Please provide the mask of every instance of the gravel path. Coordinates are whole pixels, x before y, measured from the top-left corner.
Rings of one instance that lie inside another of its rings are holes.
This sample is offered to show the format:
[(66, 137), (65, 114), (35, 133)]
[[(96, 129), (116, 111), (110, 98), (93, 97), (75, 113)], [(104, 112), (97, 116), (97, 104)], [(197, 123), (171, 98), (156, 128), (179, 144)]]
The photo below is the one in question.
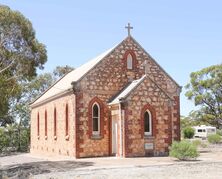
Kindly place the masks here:
[(29, 154), (22, 154), (11, 156), (0, 157), (0, 178), (22, 179), (32, 178), (33, 179), (71, 179), (75, 178), (82, 179), (126, 179), (138, 178), (163, 179), (222, 179), (222, 145), (215, 145), (208, 148), (201, 149), (201, 154), (197, 161), (180, 162), (170, 157), (164, 157), (120, 158), (111, 157), (91, 158), (77, 159), (62, 157), (45, 158), (41, 156), (33, 156)]
[(35, 179), (71, 179), (75, 178), (82, 179), (119, 179), (117, 178), (124, 179), (134, 179), (138, 178), (145, 179), (183, 179), (222, 179), (222, 162), (216, 163), (201, 163), (193, 162), (191, 163), (190, 162), (186, 163), (169, 165), (138, 167), (140, 166), (134, 167), (117, 168), (101, 169), (94, 169), (88, 170), (86, 169), (82, 170), (78, 170), (67, 172), (60, 172), (51, 174), (39, 175), (32, 177)]

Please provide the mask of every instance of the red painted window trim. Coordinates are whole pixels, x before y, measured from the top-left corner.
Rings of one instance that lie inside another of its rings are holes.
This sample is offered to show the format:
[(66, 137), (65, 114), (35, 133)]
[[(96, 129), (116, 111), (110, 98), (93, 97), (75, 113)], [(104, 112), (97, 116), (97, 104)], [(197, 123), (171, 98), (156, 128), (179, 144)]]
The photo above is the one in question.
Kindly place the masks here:
[(57, 111), (55, 106), (54, 111), (54, 137), (57, 136)]
[(39, 113), (38, 111), (37, 118), (37, 136), (39, 136), (40, 132), (40, 118)]
[[(131, 70), (136, 70), (137, 66), (137, 59), (135, 54), (133, 50), (127, 50), (125, 53), (123, 58), (124, 62), (124, 67), (125, 69), (130, 71)], [(127, 59), (129, 53), (132, 57), (132, 69), (128, 69), (127, 66)]]
[(145, 130), (144, 129), (144, 115), (147, 110), (150, 111), (151, 115), (151, 119), (152, 131), (152, 135), (149, 136), (154, 136), (155, 138), (156, 134), (156, 112), (154, 107), (149, 104), (148, 104), (144, 106), (141, 111), (141, 129), (140, 134), (141, 132), (141, 136), (143, 139), (145, 135), (144, 134)]
[(89, 102), (88, 109), (88, 116), (89, 124), (88, 122), (89, 128), (89, 134), (90, 138), (96, 137), (93, 135), (92, 126), (93, 128), (92, 123), (93, 122), (92, 115), (92, 107), (96, 102), (99, 106), (100, 110), (100, 131), (99, 136), (96, 136), (102, 138), (103, 138), (104, 134), (104, 105), (102, 101), (97, 97), (95, 97)]
[(48, 128), (47, 123), (48, 123), (47, 118), (47, 110), (45, 110), (45, 136), (47, 136), (47, 126)]
[(68, 109), (68, 104), (66, 104), (65, 113), (65, 135), (68, 136), (69, 134), (69, 122)]

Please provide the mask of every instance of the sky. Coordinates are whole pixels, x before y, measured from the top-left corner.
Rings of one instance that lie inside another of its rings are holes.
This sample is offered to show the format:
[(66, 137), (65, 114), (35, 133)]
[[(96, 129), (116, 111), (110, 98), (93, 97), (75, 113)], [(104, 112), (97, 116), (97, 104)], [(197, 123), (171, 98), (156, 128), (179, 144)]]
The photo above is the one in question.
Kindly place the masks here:
[[(222, 63), (222, 1), (210, 0), (188, 0), (184, 1), (172, 0), (158, 0), (154, 1), (148, 0), (109, 0), (111, 1), (97, 0), (90, 1), (83, 0), (79, 1), (73, 0), (1, 0), (0, 4), (8, 5), (11, 9), (20, 11), (23, 15), (31, 21), (36, 32), (36, 36), (38, 40), (46, 45), (48, 54), (48, 59), (43, 72), (50, 72), (57, 66), (63, 66), (67, 65), (77, 67), (106, 50), (121, 42), (127, 35), (127, 30), (124, 28), (129, 21), (133, 27), (131, 34), (156, 61), (182, 86), (186, 85), (189, 81), (189, 76), (191, 72), (197, 71), (208, 66)], [(192, 101), (187, 100), (184, 94), (186, 90), (183, 88), (181, 95), (181, 115), (188, 115), (190, 111), (195, 109)]]

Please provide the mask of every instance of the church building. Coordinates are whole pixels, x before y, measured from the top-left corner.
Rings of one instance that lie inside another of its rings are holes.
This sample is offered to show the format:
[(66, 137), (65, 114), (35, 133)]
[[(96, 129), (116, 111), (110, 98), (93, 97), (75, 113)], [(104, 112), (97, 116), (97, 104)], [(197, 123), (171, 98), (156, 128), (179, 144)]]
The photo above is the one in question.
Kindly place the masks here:
[(180, 140), (180, 97), (181, 88), (175, 81), (143, 48), (131, 35), (130, 31), (132, 27), (128, 23), (128, 35), (123, 41), (76, 69), (68, 73), (55, 83), (31, 104), (31, 143), (30, 150), (32, 154), (51, 156), (65, 155), (77, 158), (86, 157), (109, 156), (127, 157), (146, 156), (163, 156), (168, 154), (170, 146), (174, 140)]

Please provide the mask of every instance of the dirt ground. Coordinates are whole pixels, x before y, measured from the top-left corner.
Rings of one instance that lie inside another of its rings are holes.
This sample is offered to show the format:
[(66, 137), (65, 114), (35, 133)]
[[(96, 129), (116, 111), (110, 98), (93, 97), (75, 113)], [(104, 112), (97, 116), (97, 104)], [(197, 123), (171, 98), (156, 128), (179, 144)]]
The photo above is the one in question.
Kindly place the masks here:
[(222, 145), (212, 145), (208, 147), (200, 149), (201, 155), (196, 161), (190, 161), (182, 162), (170, 157), (128, 158), (105, 157), (97, 158), (74, 159), (65, 157), (59, 158), (45, 158), (38, 156), (33, 156), (29, 154), (21, 154), (10, 156), (0, 157), (0, 178), (11, 178), (15, 179), (19, 178), (24, 179), (28, 178), (39, 179), (82, 178), (93, 178), (91, 179), (104, 178), (122, 178), (120, 179), (129, 178), (136, 178), (175, 179), (173, 178), (182, 179), (197, 179), (201, 178), (217, 179), (222, 179)]

